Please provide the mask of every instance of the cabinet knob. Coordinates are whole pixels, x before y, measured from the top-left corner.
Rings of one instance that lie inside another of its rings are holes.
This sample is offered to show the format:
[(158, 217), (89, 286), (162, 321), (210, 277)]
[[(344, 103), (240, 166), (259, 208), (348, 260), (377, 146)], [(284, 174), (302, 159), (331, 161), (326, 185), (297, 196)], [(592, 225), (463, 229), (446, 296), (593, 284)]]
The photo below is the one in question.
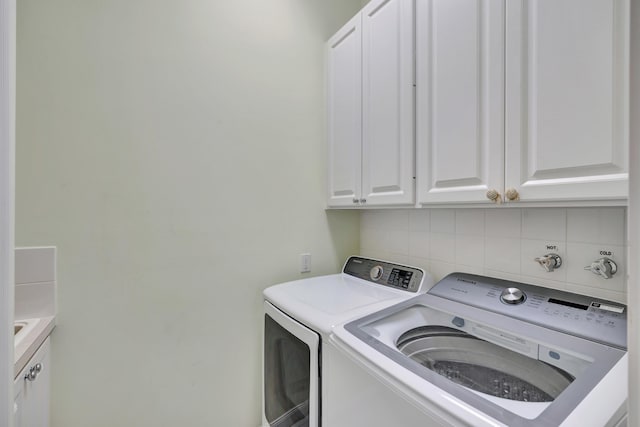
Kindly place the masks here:
[(491, 189), (487, 191), (486, 196), (489, 200), (496, 204), (501, 204), (502, 202), (502, 198), (499, 192), (494, 189)]
[(519, 194), (517, 190), (513, 188), (510, 188), (506, 190), (505, 194), (506, 198), (510, 201), (516, 201), (520, 200)]
[(610, 279), (617, 271), (617, 264), (612, 260), (606, 257), (599, 259), (592, 263), (588, 266), (584, 267), (585, 270), (588, 270), (597, 275), (601, 276), (605, 279)]
[(362, 204), (366, 204), (366, 199), (362, 198), (361, 200), (360, 198), (360, 203)]
[(358, 204), (359, 203), (359, 199), (355, 198), (353, 198), (353, 202), (354, 204)]

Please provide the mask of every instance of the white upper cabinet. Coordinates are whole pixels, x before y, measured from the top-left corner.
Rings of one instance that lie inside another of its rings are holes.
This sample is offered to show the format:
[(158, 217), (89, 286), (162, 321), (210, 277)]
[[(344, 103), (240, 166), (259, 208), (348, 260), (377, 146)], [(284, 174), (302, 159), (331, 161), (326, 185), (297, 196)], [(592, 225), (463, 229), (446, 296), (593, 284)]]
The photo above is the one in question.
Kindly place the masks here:
[(418, 198), (420, 203), (475, 202), (486, 202), (486, 192), (490, 189), (501, 190), (504, 180), (504, 0), (425, 0), (417, 2), (416, 21), (417, 115), (417, 160)]
[(414, 81), (413, 46), (414, 0), (374, 0), (328, 41), (329, 191), (328, 206), (409, 205), (414, 204)]
[(362, 36), (360, 15), (357, 15), (328, 41), (328, 61), (327, 74), (328, 92), (327, 97), (328, 107), (329, 185), (328, 205), (333, 206), (352, 206), (355, 200), (359, 200), (361, 192), (362, 106), (362, 73), (361, 44)]
[(491, 203), (486, 196), (489, 190), (506, 202), (550, 202), (554, 203), (623, 201), (627, 196), (627, 165), (629, 114), (629, 0), (426, 0), (417, 2), (416, 24), (417, 96), (417, 187), (419, 203)]
[(363, 93), (362, 106), (363, 110), (362, 175), (362, 196), (368, 204), (414, 204), (414, 67), (413, 0), (385, 0), (371, 2), (362, 10), (363, 44)]
[(623, 199), (627, 197), (627, 167), (629, 111), (629, 0), (526, 0), (522, 1), (507, 1), (506, 40), (506, 184), (518, 190), (521, 200), (590, 200)]

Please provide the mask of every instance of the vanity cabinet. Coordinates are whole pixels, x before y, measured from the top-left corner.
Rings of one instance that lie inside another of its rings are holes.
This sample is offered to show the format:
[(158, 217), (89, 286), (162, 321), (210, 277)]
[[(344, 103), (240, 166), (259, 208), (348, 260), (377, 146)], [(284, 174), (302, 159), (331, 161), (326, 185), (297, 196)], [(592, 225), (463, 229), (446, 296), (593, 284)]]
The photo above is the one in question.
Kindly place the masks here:
[(14, 423), (15, 427), (49, 427), (50, 414), (50, 338), (47, 338), (17, 377), (14, 382), (14, 412), (15, 410)]
[(417, 181), (418, 204), (512, 202), (623, 201), (627, 196), (627, 165), (629, 113), (629, 0), (534, 0), (512, 1), (425, 0), (416, 3)]
[(334, 207), (354, 207), (370, 205), (412, 205), (414, 201), (414, 36), (414, 0), (373, 0), (328, 41), (327, 73), (328, 95), (329, 191), (328, 205)]

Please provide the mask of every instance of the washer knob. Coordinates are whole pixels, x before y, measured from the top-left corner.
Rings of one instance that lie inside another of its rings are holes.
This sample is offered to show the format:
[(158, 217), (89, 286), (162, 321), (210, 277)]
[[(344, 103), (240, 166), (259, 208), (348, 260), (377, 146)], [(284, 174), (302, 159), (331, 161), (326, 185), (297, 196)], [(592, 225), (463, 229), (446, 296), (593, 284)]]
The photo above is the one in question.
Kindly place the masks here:
[(383, 267), (379, 265), (375, 265), (377, 266), (372, 267), (370, 271), (370, 276), (372, 280), (377, 281), (382, 277), (384, 270), (383, 272)]
[(511, 304), (515, 305), (523, 303), (525, 301), (526, 297), (525, 293), (517, 288), (511, 287), (503, 290), (500, 296), (501, 301), (507, 304)]

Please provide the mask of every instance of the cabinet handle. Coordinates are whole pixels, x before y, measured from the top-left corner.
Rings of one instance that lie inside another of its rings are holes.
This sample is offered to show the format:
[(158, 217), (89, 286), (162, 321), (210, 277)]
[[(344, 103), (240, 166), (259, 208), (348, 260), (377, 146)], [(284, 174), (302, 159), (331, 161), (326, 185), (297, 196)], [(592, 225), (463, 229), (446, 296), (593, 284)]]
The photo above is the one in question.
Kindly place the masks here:
[(30, 381), (35, 381), (38, 375), (41, 372), (42, 368), (42, 364), (40, 363), (35, 364), (37, 365), (32, 366), (29, 370), (29, 372), (25, 375), (24, 379)]
[(361, 200), (360, 198), (360, 203), (365, 204), (366, 204), (366, 199), (362, 198)]
[(359, 203), (359, 199), (355, 198), (354, 197), (353, 202), (354, 204), (358, 204)]
[(35, 378), (36, 380), (38, 374), (37, 373), (33, 367), (32, 367), (27, 374), (26, 373), (24, 379), (30, 381), (35, 381)]
[(502, 202), (502, 198), (499, 192), (494, 189), (491, 189), (487, 191), (486, 196), (489, 200), (496, 204), (501, 204)]
[(513, 188), (510, 188), (506, 190), (505, 194), (506, 198), (510, 201), (519, 201), (520, 199), (519, 194), (517, 190)]

